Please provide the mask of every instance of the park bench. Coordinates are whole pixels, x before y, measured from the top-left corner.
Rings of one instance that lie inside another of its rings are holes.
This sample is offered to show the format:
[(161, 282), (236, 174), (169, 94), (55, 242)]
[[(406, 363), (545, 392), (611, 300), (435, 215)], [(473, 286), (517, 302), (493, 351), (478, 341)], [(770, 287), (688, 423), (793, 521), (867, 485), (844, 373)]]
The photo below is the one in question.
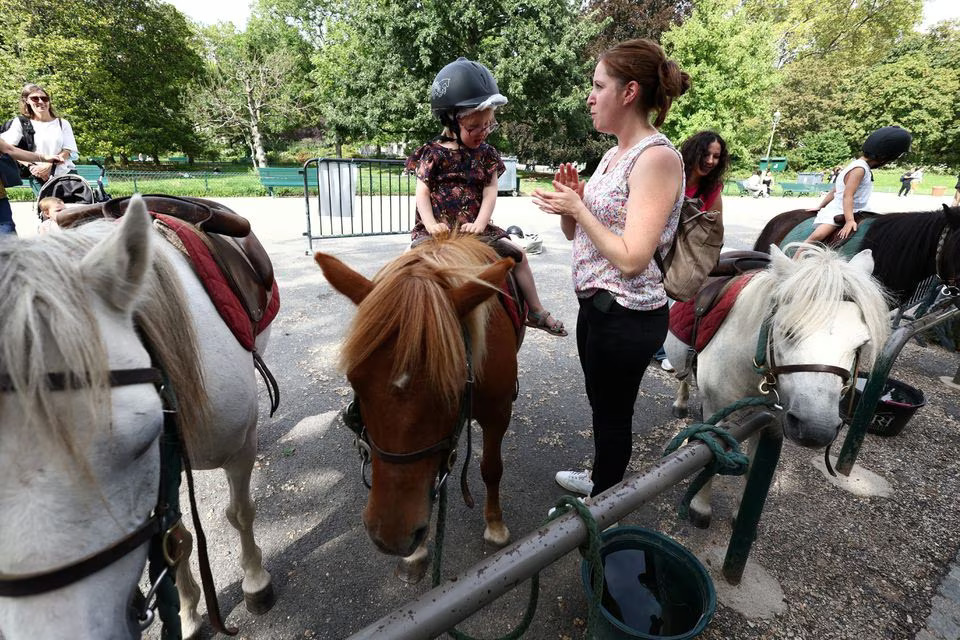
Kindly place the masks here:
[(788, 182), (780, 182), (779, 185), (783, 192), (783, 195), (796, 195), (800, 196), (805, 194), (814, 195), (827, 192), (833, 187), (833, 183), (814, 183)]
[[(273, 197), (273, 189), (276, 187), (293, 187), (302, 189), (304, 185), (304, 174), (302, 168), (290, 167), (262, 167), (258, 169), (259, 179), (261, 183), (267, 190), (269, 195)], [(316, 171), (308, 171), (309, 187), (317, 187), (317, 175)]]

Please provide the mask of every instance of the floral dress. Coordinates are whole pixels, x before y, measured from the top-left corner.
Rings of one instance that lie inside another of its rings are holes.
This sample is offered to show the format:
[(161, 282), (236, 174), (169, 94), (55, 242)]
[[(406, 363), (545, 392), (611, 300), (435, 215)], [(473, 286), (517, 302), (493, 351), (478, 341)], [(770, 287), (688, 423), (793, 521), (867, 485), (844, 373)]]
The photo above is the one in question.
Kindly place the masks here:
[[(499, 154), (492, 146), (484, 143), (474, 149), (464, 147), (454, 150), (444, 147), (437, 141), (432, 141), (417, 149), (407, 160), (406, 167), (429, 187), (433, 216), (437, 222), (444, 222), (452, 229), (461, 225), (476, 222), (481, 206), (483, 189), (506, 169)], [(489, 222), (481, 237), (489, 242), (508, 236), (506, 232)], [(419, 211), (417, 211), (416, 224), (410, 236), (414, 242), (429, 235), (425, 227)]]

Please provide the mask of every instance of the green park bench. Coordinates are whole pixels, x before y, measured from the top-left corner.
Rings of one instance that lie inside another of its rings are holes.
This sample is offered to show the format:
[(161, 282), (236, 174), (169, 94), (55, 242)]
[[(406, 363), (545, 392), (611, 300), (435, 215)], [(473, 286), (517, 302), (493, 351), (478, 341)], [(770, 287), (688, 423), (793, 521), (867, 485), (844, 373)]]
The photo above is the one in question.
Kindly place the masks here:
[(779, 185), (784, 195), (795, 195), (799, 196), (806, 195), (815, 195), (827, 192), (833, 187), (833, 183), (813, 183), (787, 182), (780, 182)]
[[(259, 179), (261, 183), (267, 190), (269, 195), (273, 197), (273, 189), (276, 187), (293, 187), (302, 189), (304, 185), (303, 168), (287, 167), (263, 167), (258, 169)], [(316, 171), (309, 171), (308, 178), (310, 187), (317, 187), (317, 175)]]

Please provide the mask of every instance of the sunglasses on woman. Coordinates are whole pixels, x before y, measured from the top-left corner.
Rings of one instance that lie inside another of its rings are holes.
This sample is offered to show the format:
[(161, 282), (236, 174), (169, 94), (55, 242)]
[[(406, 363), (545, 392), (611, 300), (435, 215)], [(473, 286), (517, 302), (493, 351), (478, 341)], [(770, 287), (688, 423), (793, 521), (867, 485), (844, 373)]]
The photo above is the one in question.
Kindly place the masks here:
[(29, 96), (29, 101), (36, 103), (46, 103), (50, 101), (49, 96)]

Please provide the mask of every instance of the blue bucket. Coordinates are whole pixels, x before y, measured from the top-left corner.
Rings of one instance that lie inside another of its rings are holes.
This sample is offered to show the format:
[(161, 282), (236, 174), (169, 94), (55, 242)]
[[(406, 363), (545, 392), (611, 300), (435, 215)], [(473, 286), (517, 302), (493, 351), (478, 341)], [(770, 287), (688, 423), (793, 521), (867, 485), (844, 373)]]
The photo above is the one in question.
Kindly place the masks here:
[[(717, 602), (715, 588), (706, 568), (688, 549), (663, 534), (639, 527), (614, 527), (602, 532), (600, 553), (604, 566), (604, 582), (600, 613), (589, 637), (599, 640), (643, 639), (648, 640), (687, 640), (701, 634), (714, 615)], [(585, 558), (581, 564), (581, 575), (587, 598), (593, 598), (594, 588), (591, 582), (591, 563)]]

